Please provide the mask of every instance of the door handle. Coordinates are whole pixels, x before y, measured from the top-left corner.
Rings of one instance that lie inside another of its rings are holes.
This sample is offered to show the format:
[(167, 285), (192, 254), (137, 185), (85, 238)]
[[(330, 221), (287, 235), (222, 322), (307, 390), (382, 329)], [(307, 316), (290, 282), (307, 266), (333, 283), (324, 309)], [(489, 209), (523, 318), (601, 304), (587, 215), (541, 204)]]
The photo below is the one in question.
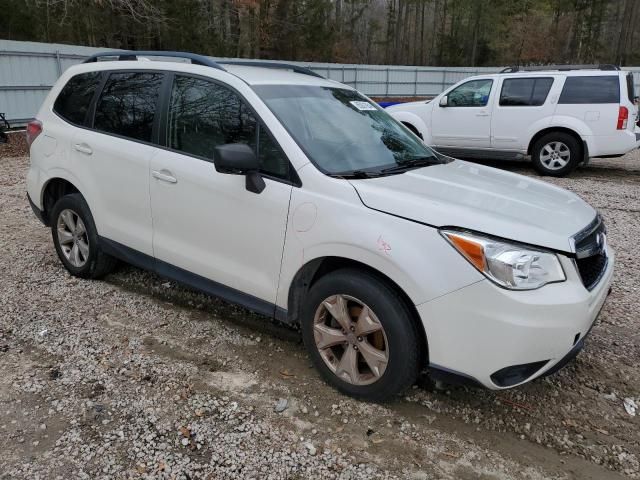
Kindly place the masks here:
[(78, 151), (79, 152), (89, 155), (93, 153), (92, 149), (86, 144), (84, 143), (74, 144), (74, 149)]
[(476, 116), (483, 117), (489, 116), (489, 113), (485, 111), (482, 111), (478, 113), (477, 112)]
[(163, 171), (152, 171), (152, 173), (153, 177), (159, 180), (170, 183), (174, 184), (177, 183), (177, 179), (171, 175), (171, 173), (165, 170), (161, 170)]

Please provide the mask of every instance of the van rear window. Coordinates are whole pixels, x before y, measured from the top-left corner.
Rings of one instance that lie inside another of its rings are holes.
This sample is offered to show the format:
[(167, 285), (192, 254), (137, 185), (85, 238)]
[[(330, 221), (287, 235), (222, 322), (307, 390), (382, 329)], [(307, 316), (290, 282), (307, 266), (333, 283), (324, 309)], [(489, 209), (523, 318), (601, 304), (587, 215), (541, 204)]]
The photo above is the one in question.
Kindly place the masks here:
[(620, 103), (620, 88), (618, 76), (573, 76), (566, 79), (559, 101), (560, 104), (595, 104)]
[(86, 115), (95, 92), (100, 82), (101, 72), (90, 72), (73, 76), (62, 89), (54, 104), (53, 110), (60, 116), (69, 122), (78, 125), (84, 125)]

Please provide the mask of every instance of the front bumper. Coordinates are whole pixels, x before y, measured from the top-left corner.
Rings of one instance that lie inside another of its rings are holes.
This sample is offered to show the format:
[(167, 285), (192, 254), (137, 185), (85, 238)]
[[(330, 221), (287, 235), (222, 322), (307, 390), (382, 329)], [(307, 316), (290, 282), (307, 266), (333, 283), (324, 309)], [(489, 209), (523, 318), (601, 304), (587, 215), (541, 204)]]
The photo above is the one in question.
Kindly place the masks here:
[[(427, 336), (430, 367), (440, 373), (445, 372), (492, 389), (508, 388), (522, 384), (564, 365), (577, 354), (603, 306), (612, 282), (615, 253), (609, 248), (609, 260), (605, 272), (597, 285), (590, 292), (584, 287), (571, 259), (560, 256), (567, 278), (565, 282), (552, 284), (530, 291), (513, 291), (500, 288), (486, 279), (451, 293), (417, 306)], [(511, 376), (506, 380), (497, 373), (517, 366), (518, 377), (512, 372), (506, 372)]]

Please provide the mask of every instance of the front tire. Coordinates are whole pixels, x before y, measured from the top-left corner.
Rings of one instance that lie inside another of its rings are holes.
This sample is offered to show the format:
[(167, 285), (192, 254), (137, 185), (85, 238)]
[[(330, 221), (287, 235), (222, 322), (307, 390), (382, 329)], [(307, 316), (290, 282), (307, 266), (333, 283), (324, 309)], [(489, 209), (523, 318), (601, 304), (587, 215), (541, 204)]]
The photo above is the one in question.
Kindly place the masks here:
[(59, 258), (71, 275), (87, 279), (98, 279), (111, 272), (116, 266), (116, 260), (102, 251), (100, 247), (96, 228), (89, 207), (81, 194), (76, 193), (62, 196), (55, 204), (50, 214), (53, 243)]
[(577, 139), (571, 135), (563, 132), (552, 132), (543, 136), (534, 143), (532, 150), (532, 160), (535, 170), (542, 175), (557, 177), (562, 177), (567, 175), (573, 171), (579, 164), (582, 149)]
[(424, 352), (419, 331), (412, 314), (405, 302), (392, 287), (376, 276), (355, 269), (345, 269), (330, 273), (318, 280), (311, 288), (305, 301), (301, 323), (303, 340), (314, 365), (327, 382), (345, 394), (366, 400), (382, 401), (401, 392), (415, 382), (421, 368)]

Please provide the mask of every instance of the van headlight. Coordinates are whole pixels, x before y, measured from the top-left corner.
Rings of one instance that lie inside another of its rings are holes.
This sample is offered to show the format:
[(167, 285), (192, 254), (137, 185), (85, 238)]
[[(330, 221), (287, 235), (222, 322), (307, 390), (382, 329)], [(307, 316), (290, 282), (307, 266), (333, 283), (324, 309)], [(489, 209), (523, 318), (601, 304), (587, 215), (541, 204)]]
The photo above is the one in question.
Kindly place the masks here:
[(452, 230), (439, 230), (446, 240), (477, 269), (489, 279), (500, 286), (513, 290), (530, 290), (539, 288), (549, 283), (565, 281), (566, 277), (556, 253), (532, 248), (527, 246), (492, 238), (487, 236)]

